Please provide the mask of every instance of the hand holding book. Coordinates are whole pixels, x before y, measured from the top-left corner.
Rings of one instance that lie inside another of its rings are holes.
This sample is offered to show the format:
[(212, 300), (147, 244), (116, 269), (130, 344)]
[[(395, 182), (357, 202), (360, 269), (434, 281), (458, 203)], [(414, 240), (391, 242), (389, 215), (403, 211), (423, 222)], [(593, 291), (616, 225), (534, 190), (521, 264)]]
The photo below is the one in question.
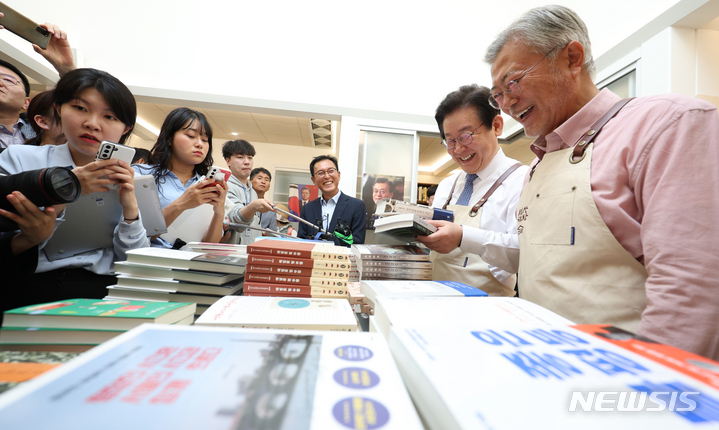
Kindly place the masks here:
[(451, 222), (430, 220), (426, 220), (426, 222), (431, 224), (437, 228), (436, 232), (427, 236), (417, 236), (416, 240), (434, 251), (444, 254), (448, 253), (460, 246), (463, 233), (463, 229), (462, 225), (455, 224)]

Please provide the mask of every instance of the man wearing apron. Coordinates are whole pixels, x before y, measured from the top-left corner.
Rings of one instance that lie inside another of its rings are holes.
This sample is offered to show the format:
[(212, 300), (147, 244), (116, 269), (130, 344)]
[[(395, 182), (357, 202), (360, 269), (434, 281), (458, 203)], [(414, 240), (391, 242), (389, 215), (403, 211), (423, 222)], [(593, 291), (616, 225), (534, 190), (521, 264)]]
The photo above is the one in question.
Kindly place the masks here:
[(462, 170), (459, 174), (444, 180), (438, 186), (432, 207), (444, 208), (454, 212), (454, 222), (430, 221), (440, 229), (430, 236), (420, 236), (416, 239), (430, 248), (433, 265), (433, 279), (456, 281), (481, 289), (491, 296), (515, 296), (516, 271), (503, 270), (510, 258), (506, 256), (506, 252), (517, 254), (518, 247), (515, 212), (524, 177), (529, 168), (504, 155), (498, 144), (497, 138), (502, 132), (503, 122), (498, 110), (488, 105), (489, 89), (475, 85), (467, 85), (447, 95), (437, 109), (436, 117), (445, 148)]
[(491, 64), (492, 86), (490, 102), (523, 124), (526, 135), (537, 138), (530, 147), (537, 156), (517, 208), (520, 253), (518, 265), (520, 295), (578, 323), (609, 324), (712, 358), (719, 359), (719, 223), (715, 222), (719, 207), (719, 119), (716, 107), (697, 99), (676, 95), (664, 95), (622, 100), (605, 88), (600, 92), (593, 83), (594, 67), (587, 30), (581, 19), (567, 7), (553, 5), (535, 8), (510, 25), (488, 48), (484, 60)]

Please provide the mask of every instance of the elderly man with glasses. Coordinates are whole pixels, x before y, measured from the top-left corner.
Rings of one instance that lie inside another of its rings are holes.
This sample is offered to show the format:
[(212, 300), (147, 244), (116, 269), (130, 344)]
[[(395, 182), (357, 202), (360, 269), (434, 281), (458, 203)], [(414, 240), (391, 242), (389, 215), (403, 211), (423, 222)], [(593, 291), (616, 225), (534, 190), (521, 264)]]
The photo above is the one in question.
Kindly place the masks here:
[(518, 266), (520, 296), (546, 307), (578, 323), (611, 324), (649, 338), (719, 360), (719, 289), (719, 225), (715, 220), (719, 209), (719, 121), (716, 107), (701, 100), (673, 94), (622, 100), (607, 89), (599, 91), (593, 82), (594, 66), (586, 25), (572, 10), (561, 6), (547, 6), (531, 9), (501, 33), (486, 51), (485, 59), (492, 67), (492, 104), (522, 123), (527, 135), (536, 138), (530, 149), (537, 155), (517, 209), (520, 255)]
[[(352, 238), (351, 243), (340, 239), (335, 234), (334, 241), (336, 245), (348, 246), (352, 243), (364, 244), (366, 216), (365, 204), (362, 200), (348, 196), (339, 190), (340, 173), (338, 169), (338, 163), (335, 157), (327, 155), (322, 155), (314, 158), (310, 164), (311, 181), (318, 187), (321, 194), (319, 198), (311, 201), (303, 206), (300, 213), (302, 219), (317, 226), (317, 230), (303, 223), (299, 223), (298, 238), (314, 238), (321, 229), (331, 234), (336, 231), (344, 235), (351, 232)], [(343, 231), (345, 226), (350, 231)]]
[(508, 269), (518, 253), (518, 243), (515, 212), (522, 186), (528, 167), (504, 155), (496, 139), (502, 134), (503, 122), (498, 109), (491, 107), (488, 101), (490, 93), (486, 87), (467, 85), (447, 95), (437, 109), (435, 117), (446, 149), (463, 172), (444, 180), (440, 183), (434, 196), (433, 206), (454, 211), (454, 223), (430, 221), (440, 229), (430, 236), (420, 236), (416, 239), (432, 249), (433, 279), (456, 281), (479, 288), (492, 296), (515, 296), (516, 270)]

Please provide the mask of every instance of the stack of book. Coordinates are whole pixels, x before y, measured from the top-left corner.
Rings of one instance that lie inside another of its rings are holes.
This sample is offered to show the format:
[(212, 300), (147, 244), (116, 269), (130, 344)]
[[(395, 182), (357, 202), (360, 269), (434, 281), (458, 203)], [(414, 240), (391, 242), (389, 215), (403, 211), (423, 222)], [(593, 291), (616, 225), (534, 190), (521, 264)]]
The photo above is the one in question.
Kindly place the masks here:
[(236, 244), (215, 243), (205, 242), (190, 242), (181, 248), (184, 250), (195, 252), (206, 253), (221, 255), (243, 256), (247, 255), (246, 245)]
[(355, 261), (360, 275), (361, 280), (389, 280), (398, 279), (411, 280), (432, 280), (432, 264), (430, 257), (429, 250), (415, 245), (352, 245), (351, 249), (355, 257)]
[(144, 429), (292, 429), (325, 430), (369, 429), (392, 430), (422, 430), (423, 426), (408, 394), (385, 340), (379, 334), (305, 331), (238, 329), (145, 325), (122, 335), (0, 396), (0, 428), (5, 429)]
[(244, 296), (269, 296), (319, 298), (348, 298), (347, 286), (349, 281), (353, 279), (351, 254), (348, 248), (334, 245), (300, 240), (262, 240), (248, 246), (248, 257), (243, 292)]
[(453, 222), (454, 218), (453, 212), (448, 210), (420, 205), (398, 200), (388, 199), (384, 199), (377, 202), (376, 209), (374, 215), (373, 227), (375, 232), (389, 235), (407, 242), (412, 242), (417, 235), (429, 235), (437, 231), (436, 227), (425, 220), (437, 220)]
[(199, 315), (222, 296), (240, 294), (246, 263), (246, 256), (205, 253), (151, 247), (127, 251), (127, 261), (114, 263), (117, 276), (117, 284), (108, 288), (107, 299), (148, 300), (170, 302), (192, 302), (197, 304), (196, 312)]
[(106, 341), (134, 327), (144, 323), (173, 324), (188, 325), (193, 322), (195, 310), (195, 303), (165, 303), (141, 301), (81, 299), (70, 299), (61, 301), (27, 306), (4, 312), (3, 324), (0, 330), (0, 348), (5, 350), (58, 351), (70, 351), (81, 352)]

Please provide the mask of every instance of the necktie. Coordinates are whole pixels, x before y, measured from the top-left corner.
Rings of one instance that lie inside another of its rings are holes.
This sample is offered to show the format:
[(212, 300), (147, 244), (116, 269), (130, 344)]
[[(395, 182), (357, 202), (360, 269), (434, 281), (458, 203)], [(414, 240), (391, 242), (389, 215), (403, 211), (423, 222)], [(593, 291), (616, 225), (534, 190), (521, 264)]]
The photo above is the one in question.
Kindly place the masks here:
[(477, 176), (476, 174), (467, 174), (466, 176), (464, 189), (462, 191), (456, 203), (457, 205), (461, 205), (465, 206), (468, 205), (473, 189), (473, 183)]

